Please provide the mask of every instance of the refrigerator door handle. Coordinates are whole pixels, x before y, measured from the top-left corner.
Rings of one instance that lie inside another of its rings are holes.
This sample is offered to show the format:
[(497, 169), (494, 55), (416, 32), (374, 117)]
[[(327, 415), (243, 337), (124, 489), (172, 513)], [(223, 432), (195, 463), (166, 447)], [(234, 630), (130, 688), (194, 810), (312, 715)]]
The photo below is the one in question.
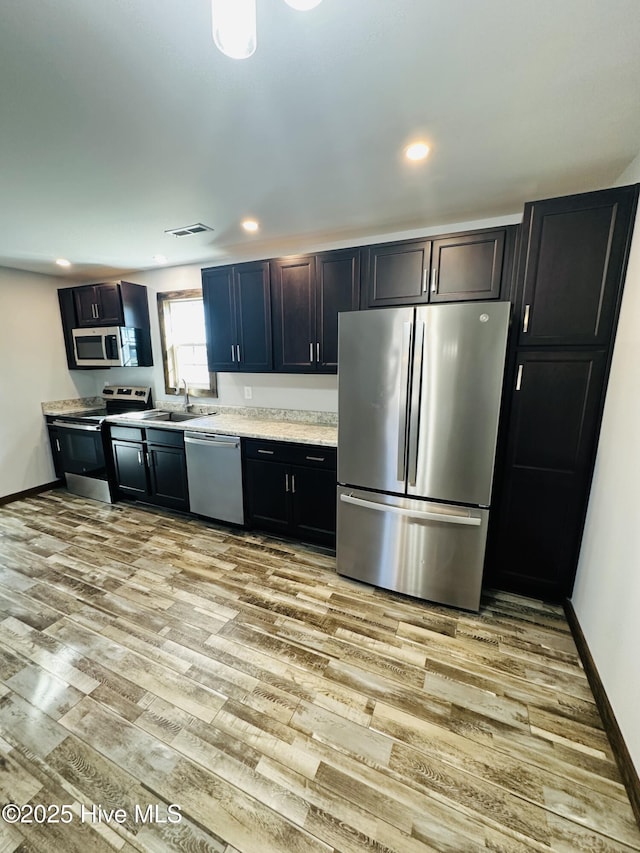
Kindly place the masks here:
[(397, 469), (397, 478), (400, 482), (405, 480), (405, 472), (407, 425), (407, 411), (409, 387), (411, 342), (412, 336), (412, 322), (403, 322), (403, 336), (401, 358), (401, 365), (399, 407), (398, 440)]
[(482, 523), (482, 519), (478, 517), (468, 516), (459, 516), (407, 509), (397, 506), (369, 501), (359, 498), (349, 494), (340, 494), (340, 501), (373, 510), (390, 513), (420, 520), (427, 520), (451, 524), (458, 524), (468, 526), (480, 526)]
[(419, 432), (420, 426), (420, 414), (421, 402), (420, 397), (422, 382), (425, 326), (424, 322), (416, 322), (413, 373), (413, 384), (411, 398), (409, 429), (408, 477), (409, 485), (415, 486), (417, 477)]

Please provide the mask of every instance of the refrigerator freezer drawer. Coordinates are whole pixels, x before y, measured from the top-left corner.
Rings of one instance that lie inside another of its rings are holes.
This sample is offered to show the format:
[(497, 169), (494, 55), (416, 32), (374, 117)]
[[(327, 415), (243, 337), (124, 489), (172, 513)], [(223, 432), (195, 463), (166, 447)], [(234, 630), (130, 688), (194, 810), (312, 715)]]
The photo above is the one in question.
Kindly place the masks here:
[(339, 486), (337, 514), (337, 570), (339, 574), (384, 588), (419, 598), (475, 611), (479, 608), (489, 511), (379, 494)]

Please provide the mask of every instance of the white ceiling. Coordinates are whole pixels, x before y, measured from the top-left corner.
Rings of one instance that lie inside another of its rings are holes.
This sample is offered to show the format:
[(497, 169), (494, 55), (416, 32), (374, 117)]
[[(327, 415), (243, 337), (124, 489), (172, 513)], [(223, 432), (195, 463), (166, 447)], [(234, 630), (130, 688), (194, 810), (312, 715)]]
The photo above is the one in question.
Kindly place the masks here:
[[(313, 12), (296, 12), (280, 0), (258, 0), (258, 48), (252, 59), (228, 60), (212, 44), (209, 0), (17, 0), (3, 3), (0, 18), (0, 265), (69, 276), (51, 263), (60, 255), (74, 261), (73, 276), (91, 280), (153, 266), (152, 255), (165, 254), (172, 264), (268, 256), (386, 233), (518, 212), (526, 200), (609, 186), (640, 150), (640, 0), (324, 0)], [(416, 137), (426, 137), (433, 149), (428, 161), (418, 167), (402, 161), (401, 148)], [(216, 230), (204, 236), (173, 238), (164, 230), (203, 221)], [(238, 224), (248, 214), (262, 222), (258, 236), (245, 235)]]

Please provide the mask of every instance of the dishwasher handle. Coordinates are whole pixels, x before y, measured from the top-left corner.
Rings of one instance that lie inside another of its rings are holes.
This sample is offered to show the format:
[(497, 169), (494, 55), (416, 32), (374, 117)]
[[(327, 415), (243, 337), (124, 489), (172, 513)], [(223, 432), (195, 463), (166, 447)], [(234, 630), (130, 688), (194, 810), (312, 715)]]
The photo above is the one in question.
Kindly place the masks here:
[(241, 438), (228, 436), (203, 433), (193, 433), (185, 432), (185, 444), (189, 444), (203, 446), (230, 447), (235, 448), (239, 448)]

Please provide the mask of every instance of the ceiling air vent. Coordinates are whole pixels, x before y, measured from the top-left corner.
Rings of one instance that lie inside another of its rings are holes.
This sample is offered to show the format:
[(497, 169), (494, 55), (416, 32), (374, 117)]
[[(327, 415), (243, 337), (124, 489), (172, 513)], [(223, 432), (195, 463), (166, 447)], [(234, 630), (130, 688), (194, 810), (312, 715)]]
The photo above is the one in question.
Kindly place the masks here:
[(201, 223), (197, 223), (195, 224), (178, 228), (165, 230), (165, 233), (178, 237), (182, 237), (190, 235), (213, 231), (214, 229)]

